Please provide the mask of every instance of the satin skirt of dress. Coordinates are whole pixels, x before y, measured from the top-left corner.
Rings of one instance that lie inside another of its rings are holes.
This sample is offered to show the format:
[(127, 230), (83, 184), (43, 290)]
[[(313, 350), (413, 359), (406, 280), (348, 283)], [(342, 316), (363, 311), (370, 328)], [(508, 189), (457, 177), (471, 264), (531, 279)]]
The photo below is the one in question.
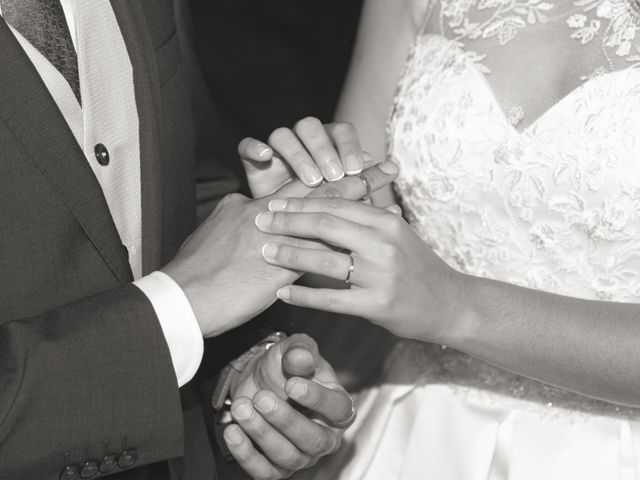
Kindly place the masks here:
[(387, 377), (388, 382), (364, 392), (358, 399), (359, 417), (347, 433), (341, 449), (335, 454), (325, 459), (313, 469), (294, 477), (318, 480), (341, 479), (392, 480), (397, 479), (484, 480), (640, 480), (640, 421), (578, 413), (520, 400), (514, 409), (514, 399), (492, 394), (489, 402), (486, 392), (444, 384), (417, 384), (407, 377), (407, 370), (397, 363)]

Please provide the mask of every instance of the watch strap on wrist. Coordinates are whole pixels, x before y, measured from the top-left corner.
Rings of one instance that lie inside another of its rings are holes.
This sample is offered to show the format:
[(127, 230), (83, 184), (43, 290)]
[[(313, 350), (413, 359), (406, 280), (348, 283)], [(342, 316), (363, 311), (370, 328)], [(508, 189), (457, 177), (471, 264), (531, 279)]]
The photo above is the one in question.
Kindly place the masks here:
[(286, 333), (278, 331), (269, 335), (224, 367), (219, 375), (217, 383), (211, 398), (211, 404), (214, 411), (219, 412), (225, 409), (230, 390), (234, 382), (252, 360), (258, 355), (266, 351), (272, 346), (287, 338)]

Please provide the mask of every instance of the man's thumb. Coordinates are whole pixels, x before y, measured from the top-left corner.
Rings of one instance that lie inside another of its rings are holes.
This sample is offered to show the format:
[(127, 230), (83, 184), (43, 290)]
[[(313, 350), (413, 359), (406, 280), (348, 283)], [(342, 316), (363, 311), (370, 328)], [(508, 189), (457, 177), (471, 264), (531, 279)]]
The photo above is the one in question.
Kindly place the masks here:
[(307, 335), (298, 334), (290, 337), (284, 341), (282, 346), (283, 350), (282, 364), (284, 373), (286, 377), (298, 376), (299, 377), (310, 378), (314, 375), (316, 366), (316, 361), (318, 354), (318, 350), (316, 342)]

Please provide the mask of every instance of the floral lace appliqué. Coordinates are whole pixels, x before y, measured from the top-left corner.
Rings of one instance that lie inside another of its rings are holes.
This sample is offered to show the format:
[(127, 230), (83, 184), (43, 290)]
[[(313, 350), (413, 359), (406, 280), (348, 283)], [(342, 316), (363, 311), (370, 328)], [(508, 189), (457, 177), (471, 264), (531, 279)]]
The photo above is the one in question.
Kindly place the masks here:
[[(613, 52), (617, 57), (625, 57), (629, 63), (640, 63), (640, 47), (634, 47), (634, 41), (640, 28), (640, 3), (636, 0), (577, 0), (569, 4), (569, 8), (564, 4), (540, 0), (442, 0), (439, 4), (439, 22), (443, 35), (459, 42), (484, 40), (495, 38), (501, 46), (515, 39), (519, 32), (529, 25), (544, 24), (550, 22), (550, 18), (565, 18), (565, 22), (570, 30), (569, 36), (584, 45), (596, 40), (601, 41), (604, 54), (608, 59), (609, 51)], [(609, 70), (615, 69), (610, 60)], [(439, 2), (433, 2), (434, 8)]]
[(629, 62), (636, 63), (640, 61), (640, 50), (636, 46), (635, 53), (631, 55), (633, 42), (640, 27), (640, 6), (636, 4), (636, 0), (577, 0), (574, 5), (583, 9), (585, 13), (575, 13), (566, 20), (567, 25), (573, 30), (571, 38), (577, 39), (584, 45), (597, 38), (601, 39), (603, 49), (614, 49), (617, 57), (626, 57)]
[[(553, 8), (553, 4), (540, 0), (444, 0), (442, 4), (441, 13), (451, 30), (457, 35), (459, 40), (466, 38), (474, 40), (480, 38), (486, 39), (496, 37), (502, 46), (514, 38), (520, 29), (524, 28), (527, 24), (544, 23), (548, 21), (547, 12)], [(473, 5), (479, 11), (485, 11), (494, 10), (488, 19), (476, 22), (469, 21), (469, 11)]]

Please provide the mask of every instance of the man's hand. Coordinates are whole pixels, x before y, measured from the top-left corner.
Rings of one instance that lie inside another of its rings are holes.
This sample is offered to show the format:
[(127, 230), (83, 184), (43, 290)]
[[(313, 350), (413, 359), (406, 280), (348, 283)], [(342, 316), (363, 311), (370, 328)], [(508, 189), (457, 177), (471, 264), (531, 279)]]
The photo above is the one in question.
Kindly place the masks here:
[(243, 469), (255, 479), (277, 479), (286, 478), (294, 472), (314, 465), (322, 456), (335, 452), (340, 445), (344, 430), (353, 423), (355, 416), (353, 400), (339, 384), (332, 368), (319, 354), (316, 343), (307, 335), (295, 335), (275, 345), (247, 367), (232, 389), (232, 416), (237, 423), (227, 427), (223, 435), (228, 448)]
[[(251, 319), (275, 302), (278, 289), (295, 281), (301, 275), (295, 271), (264, 263), (260, 253), (261, 246), (275, 238), (258, 230), (255, 224), (257, 215), (268, 210), (268, 203), (274, 196), (253, 201), (239, 194), (233, 194), (225, 197), (218, 207), (184, 244), (174, 259), (162, 270), (178, 283), (187, 297), (205, 337), (216, 336)], [(298, 181), (290, 182), (274, 194), (279, 198), (300, 197), (306, 195), (336, 197), (358, 200), (366, 194), (364, 182), (358, 177), (347, 177), (338, 181), (322, 185), (313, 191)], [(397, 177), (397, 166), (385, 172), (386, 164), (368, 169), (364, 174), (374, 190), (387, 185)], [(277, 242), (305, 248), (322, 248), (317, 242), (284, 237), (277, 237)]]
[(359, 174), (365, 167), (372, 164), (371, 157), (362, 150), (356, 129), (349, 122), (340, 122), (324, 125), (316, 118), (308, 117), (301, 120), (291, 129), (279, 128), (270, 135), (268, 145), (253, 138), (246, 138), (239, 143), (238, 152), (243, 162), (250, 188), (254, 198), (261, 198), (274, 192), (295, 178), (299, 178), (308, 187), (318, 186), (324, 180), (331, 182), (339, 180), (345, 176)]

